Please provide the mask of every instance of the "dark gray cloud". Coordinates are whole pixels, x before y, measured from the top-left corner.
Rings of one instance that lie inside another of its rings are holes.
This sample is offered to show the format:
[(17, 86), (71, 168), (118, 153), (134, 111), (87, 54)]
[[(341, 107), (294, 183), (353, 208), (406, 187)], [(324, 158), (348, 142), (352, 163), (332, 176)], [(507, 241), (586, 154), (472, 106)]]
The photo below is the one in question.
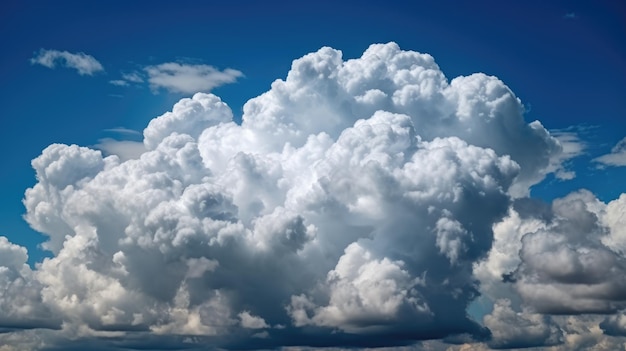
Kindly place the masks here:
[(625, 325), (623, 316), (626, 298), (626, 287), (623, 283), (626, 266), (624, 259), (624, 212), (626, 208), (626, 195), (605, 204), (588, 191), (582, 190), (556, 200), (550, 205), (528, 199), (517, 199), (504, 220), (494, 226), (495, 241), (486, 259), (474, 266), (474, 273), (481, 282), (482, 299), (486, 298), (495, 302), (494, 310), (484, 317), (485, 324), (493, 333), (488, 345), (499, 348), (557, 345), (549, 350), (619, 349), (623, 348), (623, 339), (614, 337), (624, 335)]
[(526, 234), (522, 239), (520, 255), (522, 262), (514, 274), (516, 288), (524, 300), (538, 311), (546, 313), (610, 313), (625, 307), (626, 295), (626, 258), (606, 245), (602, 239), (611, 235), (610, 229), (603, 226), (600, 218), (603, 214), (604, 206), (589, 192), (581, 191), (554, 201), (552, 208), (554, 218), (547, 228), (536, 232)]
[(527, 311), (514, 311), (509, 300), (497, 300), (492, 312), (484, 318), (485, 326), (489, 328), (493, 336), (488, 344), (495, 349), (502, 349), (523, 348), (558, 345), (563, 343), (563, 334), (559, 326), (548, 316)]

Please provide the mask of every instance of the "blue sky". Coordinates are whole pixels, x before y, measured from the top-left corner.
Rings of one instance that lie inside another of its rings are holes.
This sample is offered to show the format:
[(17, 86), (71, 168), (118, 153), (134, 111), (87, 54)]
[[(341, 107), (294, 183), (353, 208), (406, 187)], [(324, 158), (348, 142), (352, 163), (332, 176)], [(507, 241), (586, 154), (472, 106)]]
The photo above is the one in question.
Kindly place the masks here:
[[(546, 179), (530, 188), (531, 197), (548, 202), (580, 189), (588, 189), (603, 204), (619, 198), (624, 191), (626, 172), (624, 157), (615, 147), (626, 135), (626, 9), (624, 1), (393, 1), (377, 2), (359, 1), (273, 2), (234, 1), (226, 3), (193, 1), (149, 2), (107, 1), (99, 4), (75, 1), (10, 1), (0, 4), (0, 34), (4, 54), (0, 56), (0, 101), (2, 105), (1, 149), (6, 150), (0, 179), (2, 200), (0, 210), (0, 235), (28, 250), (28, 262), (34, 270), (37, 262), (58, 255), (39, 246), (48, 237), (32, 229), (23, 217), (27, 211), (22, 202), (25, 190), (38, 183), (31, 163), (50, 143), (75, 144), (95, 149), (108, 138), (141, 142), (143, 131), (151, 120), (169, 111), (180, 99), (194, 95), (188, 79), (183, 83), (158, 83), (156, 79), (168, 63), (192, 69), (191, 76), (201, 69), (228, 72), (229, 80), (196, 89), (219, 96), (232, 110), (235, 122), (241, 123), (244, 103), (270, 90), (275, 79), (286, 79), (293, 60), (326, 46), (342, 51), (344, 61), (361, 57), (371, 44), (394, 42), (403, 50), (430, 54), (448, 80), (480, 72), (498, 77), (523, 102), (525, 123), (537, 120), (559, 140), (569, 140), (572, 153), (562, 159), (563, 171), (572, 175), (558, 177), (559, 172), (544, 172)], [(89, 55), (102, 66), (85, 73), (64, 65), (66, 58), (57, 57), (52, 68), (35, 61), (48, 50)], [(323, 324), (321, 314), (314, 328), (332, 325), (358, 341), (358, 335), (339, 325)], [(611, 153), (612, 147), (620, 161), (598, 162), (598, 157)], [(285, 331), (276, 338), (293, 345)], [(533, 305), (522, 293), (523, 307)], [(518, 274), (529, 268), (520, 263)], [(519, 144), (520, 154), (527, 145)], [(254, 305), (245, 305), (253, 313)], [(12, 327), (6, 321), (0, 327)]]

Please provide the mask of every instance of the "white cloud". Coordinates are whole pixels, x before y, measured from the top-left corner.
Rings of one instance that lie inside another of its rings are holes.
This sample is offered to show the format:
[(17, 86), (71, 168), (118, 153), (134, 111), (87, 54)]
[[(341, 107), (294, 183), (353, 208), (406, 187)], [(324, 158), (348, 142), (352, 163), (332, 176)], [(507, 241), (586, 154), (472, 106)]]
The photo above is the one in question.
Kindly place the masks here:
[(133, 84), (143, 83), (144, 81), (144, 77), (143, 79), (139, 72), (133, 72), (129, 73), (123, 73), (121, 79), (113, 80), (109, 81), (110, 84), (118, 86), (129, 86)]
[(132, 135), (141, 135), (141, 133), (140, 132), (133, 129), (131, 129), (123, 127), (117, 127), (113, 128), (106, 129), (103, 131), (108, 132), (121, 134)]
[[(563, 235), (565, 228), (539, 223), (526, 225), (508, 208), (513, 198), (524, 196), (538, 182), (573, 155), (538, 122), (525, 123), (521, 102), (499, 79), (481, 74), (447, 80), (430, 55), (401, 50), (396, 44), (372, 45), (360, 58), (344, 61), (340, 51), (325, 47), (294, 61), (286, 80), (276, 80), (269, 91), (247, 102), (241, 124), (234, 123), (231, 109), (216, 96), (200, 92), (175, 104), (172, 110), (152, 120), (143, 131), (143, 153), (132, 160), (106, 155), (89, 148), (54, 143), (32, 162), (38, 183), (27, 190), (24, 201), (27, 223), (50, 238), (45, 245), (54, 255), (30, 273), (16, 272), (24, 260), (23, 250), (7, 242), (11, 256), (0, 263), (15, 278), (30, 283), (37, 294), (23, 294), (19, 303), (25, 311), (36, 310), (52, 326), (64, 328), (48, 332), (72, 341), (77, 349), (115, 335), (118, 349), (137, 340), (181, 349), (191, 342), (218, 348), (277, 347), (284, 345), (321, 346), (391, 346), (435, 338), (486, 339), (488, 331), (468, 317), (466, 307), (479, 294), (476, 278), (485, 282), (484, 293), (516, 294), (521, 286), (502, 286), (496, 281), (503, 273), (518, 274), (520, 283), (533, 272), (559, 268), (550, 262), (538, 267), (524, 255), (544, 256), (549, 261), (554, 251), (543, 250), (546, 232)], [(155, 86), (187, 92), (201, 89), (195, 74), (239, 76), (200, 66), (153, 66)], [(532, 335), (544, 336), (540, 316), (526, 313), (515, 320), (527, 321)], [(0, 306), (0, 315), (23, 316), (11, 311), (16, 294), (6, 293), (7, 303)], [(541, 234), (534, 246), (517, 231), (525, 228)], [(104, 140), (99, 147), (111, 153), (126, 144)], [(504, 317), (521, 310), (519, 301), (512, 301)], [(513, 240), (509, 245), (494, 235), (493, 227), (504, 220), (495, 232)], [(63, 348), (63, 340), (46, 335), (52, 345)], [(552, 287), (551, 276), (540, 282)], [(621, 235), (610, 239), (619, 247)], [(502, 341), (520, 338), (503, 334)], [(522, 293), (518, 300), (534, 302)], [(609, 223), (622, 223), (610, 216)]]
[(66, 67), (76, 69), (80, 75), (92, 75), (97, 72), (103, 71), (104, 69), (100, 62), (97, 61), (94, 57), (81, 52), (82, 53), (71, 53), (67, 51), (49, 50), (41, 49), (35, 57), (30, 60), (31, 64), (39, 64), (49, 68), (54, 68), (58, 65), (62, 64)]
[(622, 193), (619, 198), (608, 203), (603, 214), (600, 219), (603, 226), (611, 229), (610, 230), (609, 235), (604, 236), (602, 239), (603, 244), (611, 248), (612, 250), (624, 255), (626, 254), (626, 216), (624, 215), (626, 208), (626, 194)]
[(10, 243), (6, 237), (0, 235), (0, 251), (2, 254), (0, 257), (0, 265), (4, 267), (18, 269), (25, 263), (28, 257), (26, 249), (17, 245)]
[(601, 167), (602, 166), (613, 166), (615, 167), (626, 166), (626, 137), (621, 140), (614, 146), (609, 154), (606, 154), (596, 158), (592, 161), (599, 163)]
[(251, 315), (249, 311), (243, 311), (238, 315), (240, 319), (241, 325), (243, 328), (254, 329), (261, 329), (269, 327), (262, 317), (255, 316)]
[[(183, 93), (207, 92), (219, 86), (226, 84), (235, 82), (238, 78), (243, 76), (242, 72), (228, 68), (222, 71), (208, 65), (203, 65), (183, 64), (171, 62), (152, 66), (147, 66), (144, 69), (148, 76), (148, 81), (152, 90), (156, 91), (162, 88), (172, 92)], [(130, 77), (129, 81), (138, 81), (139, 76), (134, 76)]]
[(558, 140), (562, 148), (562, 153), (553, 159), (555, 177), (562, 180), (570, 180), (575, 178), (575, 172), (565, 168), (564, 161), (583, 155), (588, 145), (581, 139), (577, 132), (565, 130), (563, 131), (551, 131), (551, 135)]
[[(400, 261), (393, 262), (386, 258), (379, 260), (375, 259), (369, 251), (356, 243), (352, 243), (345, 250), (345, 254), (340, 257), (336, 267), (328, 273), (327, 280), (330, 291), (330, 300), (327, 306), (317, 307), (304, 296), (292, 296), (290, 308), (290, 313), (298, 325), (313, 324), (323, 326), (337, 327), (348, 332), (357, 333), (368, 333), (387, 326), (390, 321), (397, 320), (401, 312), (408, 314), (414, 323), (419, 320), (428, 321), (432, 318), (432, 313), (428, 306), (415, 288), (418, 285), (424, 285), (424, 281), (417, 278), (412, 278), (408, 272), (403, 269), (404, 263)], [(314, 310), (313, 316), (309, 319), (307, 310)]]
[(128, 73), (122, 74), (122, 79), (128, 82), (136, 83), (140, 83), (144, 82), (144, 80), (138, 72), (130, 72), (132, 73)]
[(3, 327), (22, 329), (37, 328), (60, 328), (60, 320), (53, 315), (48, 306), (42, 303), (39, 293), (43, 287), (32, 275), (36, 274), (26, 263), (28, 256), (25, 248), (9, 242), (6, 237), (0, 235), (0, 289), (2, 293), (0, 300), (0, 336)]
[[(146, 150), (144, 143), (136, 138), (142, 135), (141, 132), (123, 127), (116, 127), (102, 130), (105, 132), (118, 135), (116, 136), (123, 140), (119, 140), (116, 138), (105, 138), (99, 139), (97, 144), (93, 145), (93, 147), (104, 152), (105, 155), (115, 155), (119, 157), (121, 161), (139, 158)], [(129, 140), (131, 139), (137, 139), (135, 140)]]
[(153, 149), (157, 147), (161, 141), (173, 133), (180, 133), (189, 135), (196, 138), (207, 128), (220, 123), (232, 121), (233, 115), (229, 107), (218, 97), (214, 95), (198, 93), (191, 98), (184, 98), (175, 104), (172, 111), (164, 114), (150, 121), (144, 132), (144, 143), (148, 149)]
[(110, 138), (102, 138), (93, 147), (97, 149), (102, 150), (107, 155), (116, 155), (123, 161), (139, 158), (146, 150), (144, 143), (139, 141), (123, 140), (118, 140)]
[(492, 341), (489, 343), (491, 347), (499, 349), (524, 348), (542, 346), (550, 346), (563, 343), (562, 336), (562, 332), (559, 326), (548, 316), (530, 312), (526, 310), (518, 312), (514, 311), (509, 300), (504, 299), (496, 301), (493, 311), (484, 317), (484, 323), (492, 332)]
[(108, 82), (110, 83), (110, 84), (118, 86), (126, 86), (130, 85), (124, 80), (112, 80)]

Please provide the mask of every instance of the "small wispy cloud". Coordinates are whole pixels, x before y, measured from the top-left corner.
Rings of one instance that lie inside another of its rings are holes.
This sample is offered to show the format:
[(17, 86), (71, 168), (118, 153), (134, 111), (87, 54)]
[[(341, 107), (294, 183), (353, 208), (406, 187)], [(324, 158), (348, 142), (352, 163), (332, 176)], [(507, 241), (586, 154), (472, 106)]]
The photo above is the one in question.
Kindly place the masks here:
[(187, 64), (172, 62), (162, 63), (162, 64), (146, 66), (142, 71), (135, 71), (128, 73), (123, 73), (120, 79), (110, 80), (109, 83), (116, 86), (124, 87), (133, 85), (137, 86), (147, 82), (151, 90), (155, 93), (161, 89), (174, 93), (185, 93), (208, 92), (217, 87), (225, 84), (234, 83), (238, 78), (243, 76), (243, 73), (237, 70), (228, 68), (222, 71), (212, 66), (203, 64)]
[(50, 68), (54, 68), (60, 65), (70, 68), (76, 69), (80, 75), (92, 75), (97, 72), (104, 70), (102, 64), (92, 56), (81, 52), (79, 53), (71, 53), (67, 51), (49, 50), (41, 49), (36, 56), (30, 59), (31, 64), (38, 64)]
[(603, 168), (607, 166), (619, 167), (626, 166), (626, 137), (622, 139), (612, 148), (610, 153), (603, 155), (593, 159), (594, 162), (599, 163), (598, 167)]
[(565, 19), (569, 20), (573, 20), (578, 19), (578, 15), (576, 13), (572, 12), (568, 12), (562, 17)]
[(109, 81), (110, 84), (118, 86), (128, 86), (136, 84), (139, 84), (144, 82), (144, 77), (143, 79), (139, 72), (133, 72), (129, 73), (123, 73), (120, 79), (112, 80)]
[(135, 72), (130, 72), (132, 73), (127, 73), (122, 75), (122, 79), (128, 82), (136, 83), (140, 83), (144, 82), (144, 80), (140, 75), (139, 73)]
[(133, 135), (141, 135), (141, 132), (131, 129), (123, 127), (116, 127), (114, 128), (104, 129), (105, 132), (116, 133), (120, 134)]
[(243, 76), (242, 72), (228, 68), (221, 71), (212, 66), (200, 64), (196, 65), (170, 62), (152, 66), (149, 66), (144, 69), (148, 76), (148, 81), (152, 90), (156, 91), (162, 88), (171, 92), (186, 93), (207, 92), (219, 86), (226, 84), (235, 82), (238, 78)]
[(113, 85), (120, 86), (127, 86), (130, 84), (127, 81), (123, 80), (110, 80), (109, 83)]
[(573, 132), (554, 132), (550, 134), (552, 134), (560, 143), (563, 149), (563, 153), (567, 156), (568, 159), (582, 155), (587, 146), (585, 142), (581, 140), (578, 134)]
[(581, 139), (580, 134), (585, 132), (581, 130), (585, 126), (571, 126), (565, 129), (559, 129), (551, 130), (550, 134), (559, 141), (562, 148), (561, 152), (553, 161), (556, 166), (554, 173), (556, 178), (562, 180), (570, 180), (576, 177), (576, 174), (573, 170), (567, 169), (567, 161), (580, 156), (583, 155), (588, 147), (587, 143)]

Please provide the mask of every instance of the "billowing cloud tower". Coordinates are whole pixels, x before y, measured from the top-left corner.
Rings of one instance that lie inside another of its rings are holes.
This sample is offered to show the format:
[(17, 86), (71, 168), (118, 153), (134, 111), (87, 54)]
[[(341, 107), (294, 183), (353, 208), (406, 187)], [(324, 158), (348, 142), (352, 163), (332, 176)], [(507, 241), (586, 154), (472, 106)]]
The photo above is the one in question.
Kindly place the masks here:
[[(529, 192), (529, 187), (560, 168), (566, 156), (560, 143), (538, 122), (526, 123), (521, 102), (498, 78), (479, 74), (447, 80), (430, 55), (401, 50), (395, 43), (371, 45), (360, 58), (344, 61), (340, 51), (325, 47), (294, 61), (286, 79), (274, 81), (269, 91), (246, 102), (241, 123), (235, 123), (230, 108), (215, 95), (200, 93), (181, 100), (170, 111), (152, 120), (144, 131), (145, 154), (123, 162), (115, 155), (104, 157), (100, 151), (74, 145), (51, 144), (32, 162), (38, 182), (26, 192), (27, 223), (50, 238), (45, 247), (55, 255), (33, 269), (26, 265), (26, 250), (0, 237), (0, 326), (48, 329), (33, 340), (34, 346), (70, 340), (79, 346), (98, 338), (112, 349), (145, 340), (173, 347), (275, 347), (283, 345), (336, 346), (385, 346), (410, 344), (419, 340), (461, 337), (492, 341), (494, 348), (512, 346), (526, 335), (524, 329), (513, 335), (496, 328), (505, 319), (522, 321), (534, 328), (536, 344), (561, 343), (561, 335), (550, 319), (536, 313), (568, 310), (576, 292), (551, 283), (575, 278), (575, 274), (550, 265), (549, 254), (573, 260), (568, 254), (546, 249), (573, 228), (587, 228), (567, 221), (584, 221), (601, 240), (575, 235), (581, 247), (590, 246), (607, 262), (623, 264), (623, 258), (610, 249), (623, 249), (619, 231), (607, 236), (601, 230), (617, 219), (586, 192), (562, 200), (546, 211), (561, 219), (550, 223), (513, 209)], [(497, 304), (483, 325), (468, 317), (467, 306), (483, 293)], [(598, 312), (622, 306), (598, 303), (602, 292), (590, 291), (585, 311)], [(550, 287), (569, 298), (545, 308)], [(626, 289), (611, 279), (624, 276), (621, 270), (606, 274), (606, 281), (621, 293)], [(620, 320), (609, 320), (612, 330), (626, 330)], [(522, 315), (512, 312), (533, 305), (537, 308)], [(597, 268), (580, 256), (587, 273)], [(536, 233), (522, 239), (521, 227)], [(499, 253), (520, 258), (503, 261)], [(500, 238), (511, 238), (512, 245), (504, 245)]]

